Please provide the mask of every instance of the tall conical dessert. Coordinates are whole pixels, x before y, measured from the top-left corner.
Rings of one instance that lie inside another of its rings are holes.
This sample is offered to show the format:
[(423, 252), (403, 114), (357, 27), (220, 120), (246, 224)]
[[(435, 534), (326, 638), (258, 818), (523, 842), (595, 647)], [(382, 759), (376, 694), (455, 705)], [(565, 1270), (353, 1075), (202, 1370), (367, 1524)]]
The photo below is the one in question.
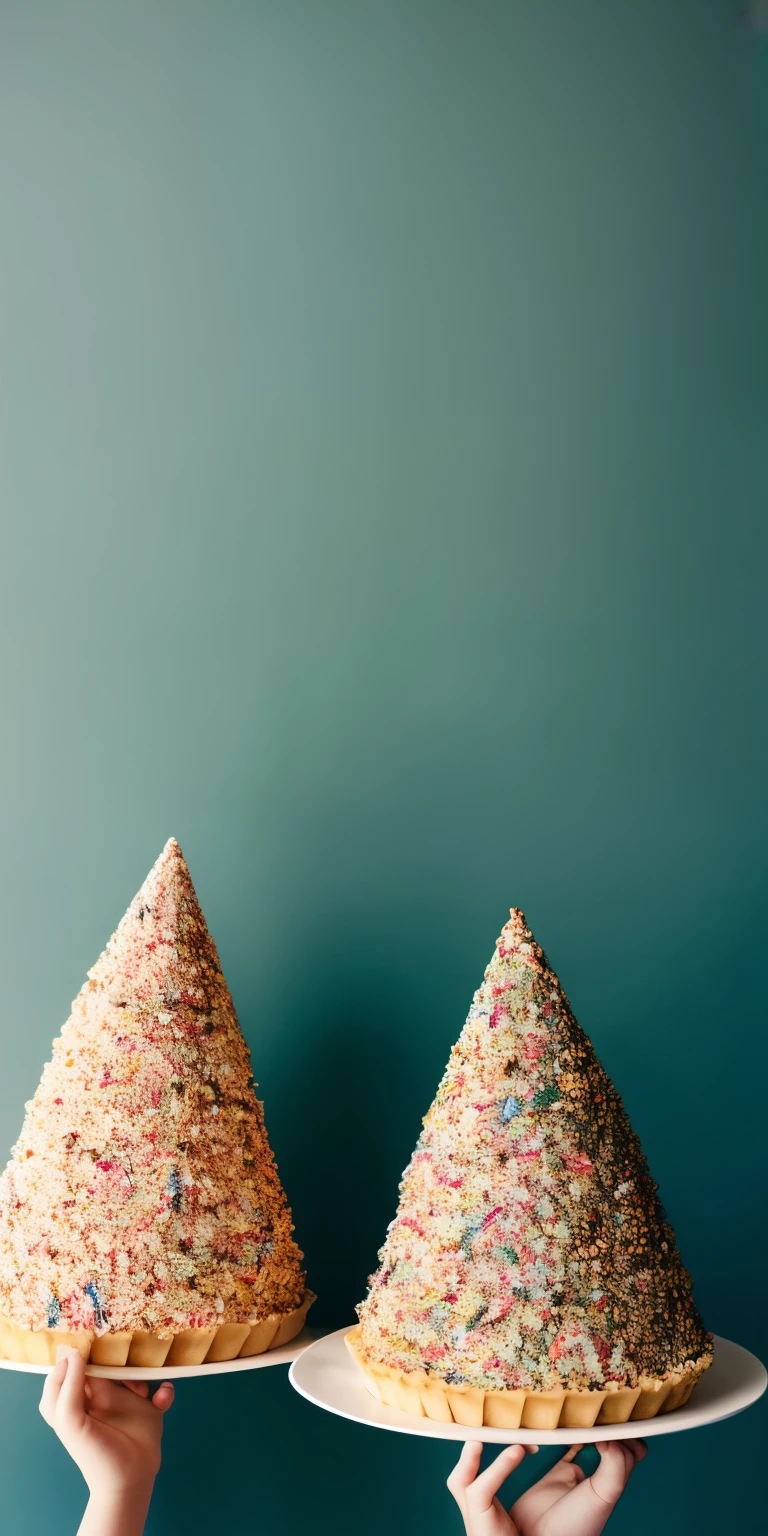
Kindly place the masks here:
[(513, 909), (449, 1062), (401, 1185), (401, 1200), (349, 1343), (373, 1394), (404, 1411), (471, 1425), (548, 1428), (647, 1418), (682, 1404), (711, 1360), (711, 1344), (691, 1295), (691, 1285), (641, 1147), (621, 1102), (520, 911)]
[(250, 1055), (181, 850), (171, 838), (77, 996), (27, 1112), (19, 1139), (0, 1181), (0, 1354), (43, 1363), (54, 1360), (56, 1344), (69, 1341), (95, 1363), (140, 1365), (191, 1364), (260, 1352), (294, 1337), (311, 1300), (292, 1233), (291, 1216), (268, 1142), (261, 1103), (254, 1096)]

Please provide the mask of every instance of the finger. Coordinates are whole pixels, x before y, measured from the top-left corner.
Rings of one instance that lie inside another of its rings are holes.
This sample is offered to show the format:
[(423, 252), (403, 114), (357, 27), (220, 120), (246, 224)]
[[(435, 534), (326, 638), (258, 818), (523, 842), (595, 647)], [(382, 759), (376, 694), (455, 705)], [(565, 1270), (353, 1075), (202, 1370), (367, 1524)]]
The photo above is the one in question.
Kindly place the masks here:
[[(566, 1491), (561, 1499), (555, 1506), (552, 1516), (559, 1516), (558, 1529), (563, 1532), (573, 1533), (578, 1532), (583, 1536), (598, 1536), (609, 1522), (626, 1484), (626, 1477), (624, 1473), (614, 1484), (595, 1487), (598, 1477), (597, 1473), (578, 1482), (570, 1491)], [(619, 1457), (623, 1468), (624, 1464), (623, 1457)]]
[(85, 1364), (77, 1349), (67, 1347), (61, 1351), (65, 1355), (66, 1367), (56, 1406), (56, 1420), (65, 1429), (78, 1429), (85, 1418), (86, 1410), (84, 1390), (85, 1378)]
[[(516, 1500), (509, 1512), (515, 1527), (537, 1527), (537, 1523), (558, 1500), (569, 1494), (583, 1482), (585, 1475), (581, 1467), (576, 1464), (568, 1451), (541, 1478)], [(579, 1526), (573, 1525), (572, 1530), (578, 1530)]]
[(482, 1442), (466, 1441), (463, 1446), (459, 1460), (447, 1479), (447, 1488), (459, 1503), (465, 1491), (473, 1482), (479, 1469), (482, 1453)]
[(550, 1481), (554, 1485), (560, 1483), (567, 1487), (575, 1486), (584, 1479), (585, 1473), (582, 1467), (577, 1464), (576, 1459), (580, 1452), (584, 1450), (584, 1445), (577, 1445), (569, 1448), (567, 1452), (557, 1461), (546, 1475), (544, 1481)]
[(149, 1397), (149, 1384), (145, 1381), (122, 1380), (120, 1385), (133, 1392), (140, 1397), (145, 1398)]
[(87, 1411), (94, 1411), (99, 1414), (114, 1413), (131, 1410), (130, 1398), (122, 1384), (111, 1378), (90, 1376), (86, 1377), (84, 1390), (87, 1402)]
[(623, 1492), (631, 1472), (635, 1464), (631, 1453), (625, 1453), (621, 1441), (598, 1442), (596, 1448), (600, 1456), (599, 1465), (588, 1481), (596, 1495), (610, 1505), (615, 1504)]
[(40, 1401), (39, 1410), (46, 1422), (52, 1427), (54, 1421), (57, 1404), (61, 1387), (67, 1368), (67, 1360), (63, 1357), (56, 1364), (52, 1370), (47, 1374)]
[(505, 1447), (484, 1473), (477, 1477), (465, 1494), (476, 1511), (483, 1512), (490, 1508), (496, 1494), (503, 1483), (524, 1459), (527, 1450), (533, 1450), (538, 1448), (529, 1448), (518, 1444)]
[(641, 1439), (633, 1440), (635, 1439), (622, 1442), (626, 1448), (631, 1451), (636, 1464), (644, 1460), (647, 1454), (647, 1443)]
[(172, 1383), (168, 1382), (163, 1382), (153, 1395), (152, 1400), (153, 1405), (162, 1414), (168, 1411), (174, 1402), (175, 1394), (175, 1389)]

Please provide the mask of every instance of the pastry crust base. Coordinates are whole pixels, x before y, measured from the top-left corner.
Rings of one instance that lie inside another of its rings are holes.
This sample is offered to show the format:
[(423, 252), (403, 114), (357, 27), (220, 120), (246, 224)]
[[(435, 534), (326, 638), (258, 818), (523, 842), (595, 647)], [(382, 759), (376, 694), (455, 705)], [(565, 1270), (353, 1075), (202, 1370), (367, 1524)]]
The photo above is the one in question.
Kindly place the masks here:
[(550, 1430), (560, 1427), (585, 1429), (597, 1424), (614, 1424), (653, 1418), (657, 1413), (671, 1411), (687, 1402), (702, 1372), (712, 1363), (711, 1353), (703, 1357), (691, 1368), (670, 1374), (665, 1380), (646, 1378), (635, 1388), (613, 1386), (606, 1389), (562, 1389), (538, 1392), (525, 1389), (492, 1391), (451, 1385), (422, 1371), (405, 1372), (368, 1359), (361, 1346), (361, 1330), (358, 1324), (346, 1337), (347, 1347), (361, 1369), (367, 1389), (378, 1400), (405, 1413), (477, 1428), (483, 1425), (512, 1430), (520, 1428)]
[(40, 1365), (54, 1365), (58, 1346), (64, 1345), (76, 1348), (86, 1362), (103, 1365), (149, 1367), (174, 1366), (193, 1366), (251, 1356), (282, 1346), (294, 1338), (303, 1328), (308, 1310), (316, 1298), (307, 1290), (299, 1307), (289, 1313), (273, 1314), (252, 1325), (226, 1323), (208, 1328), (190, 1329), (163, 1337), (154, 1332), (108, 1332), (100, 1335), (84, 1330), (69, 1332), (57, 1329), (33, 1330), (23, 1328), (0, 1316), (0, 1358)]

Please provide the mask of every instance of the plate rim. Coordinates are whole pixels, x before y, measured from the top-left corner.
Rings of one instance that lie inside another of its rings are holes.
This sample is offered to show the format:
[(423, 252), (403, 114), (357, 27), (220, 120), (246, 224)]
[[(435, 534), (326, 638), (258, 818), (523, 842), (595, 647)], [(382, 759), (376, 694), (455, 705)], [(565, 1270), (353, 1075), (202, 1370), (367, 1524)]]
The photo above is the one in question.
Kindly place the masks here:
[[(366, 1394), (382, 1416), (363, 1417), (350, 1408), (346, 1410), (322, 1400), (300, 1382), (302, 1358), (291, 1363), (288, 1379), (296, 1392), (315, 1406), (335, 1415), (370, 1428), (459, 1443), (469, 1440), (480, 1440), (489, 1444), (506, 1444), (565, 1445), (594, 1443), (602, 1440), (642, 1438), (708, 1427), (744, 1411), (760, 1399), (768, 1385), (768, 1371), (756, 1355), (734, 1341), (714, 1335), (715, 1357), (719, 1346), (740, 1352), (751, 1365), (755, 1378), (746, 1400), (710, 1417), (691, 1420), (686, 1405), (669, 1414), (662, 1414), (653, 1419), (622, 1424), (594, 1426), (590, 1429), (507, 1430), (484, 1426), (477, 1428), (455, 1424), (446, 1424), (405, 1414), (377, 1402), (371, 1394)], [(339, 1362), (355, 1368), (342, 1340), (355, 1324), (351, 1324), (324, 1335), (302, 1352), (302, 1356), (310, 1354), (315, 1345), (329, 1345), (337, 1351)], [(366, 1390), (361, 1380), (360, 1389)]]

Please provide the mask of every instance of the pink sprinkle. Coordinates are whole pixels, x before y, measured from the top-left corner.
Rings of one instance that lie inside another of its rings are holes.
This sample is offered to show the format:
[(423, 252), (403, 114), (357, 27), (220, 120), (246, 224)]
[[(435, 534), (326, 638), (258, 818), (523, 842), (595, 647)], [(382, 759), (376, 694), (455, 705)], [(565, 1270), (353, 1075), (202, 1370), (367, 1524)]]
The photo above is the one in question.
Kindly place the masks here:
[(428, 1345), (423, 1349), (424, 1358), (431, 1361), (436, 1361), (443, 1358), (447, 1354), (447, 1349), (445, 1345), (441, 1345), (435, 1342)]
[(487, 1214), (482, 1223), (482, 1230), (486, 1230), (498, 1214), (503, 1210), (503, 1206), (498, 1206)]

